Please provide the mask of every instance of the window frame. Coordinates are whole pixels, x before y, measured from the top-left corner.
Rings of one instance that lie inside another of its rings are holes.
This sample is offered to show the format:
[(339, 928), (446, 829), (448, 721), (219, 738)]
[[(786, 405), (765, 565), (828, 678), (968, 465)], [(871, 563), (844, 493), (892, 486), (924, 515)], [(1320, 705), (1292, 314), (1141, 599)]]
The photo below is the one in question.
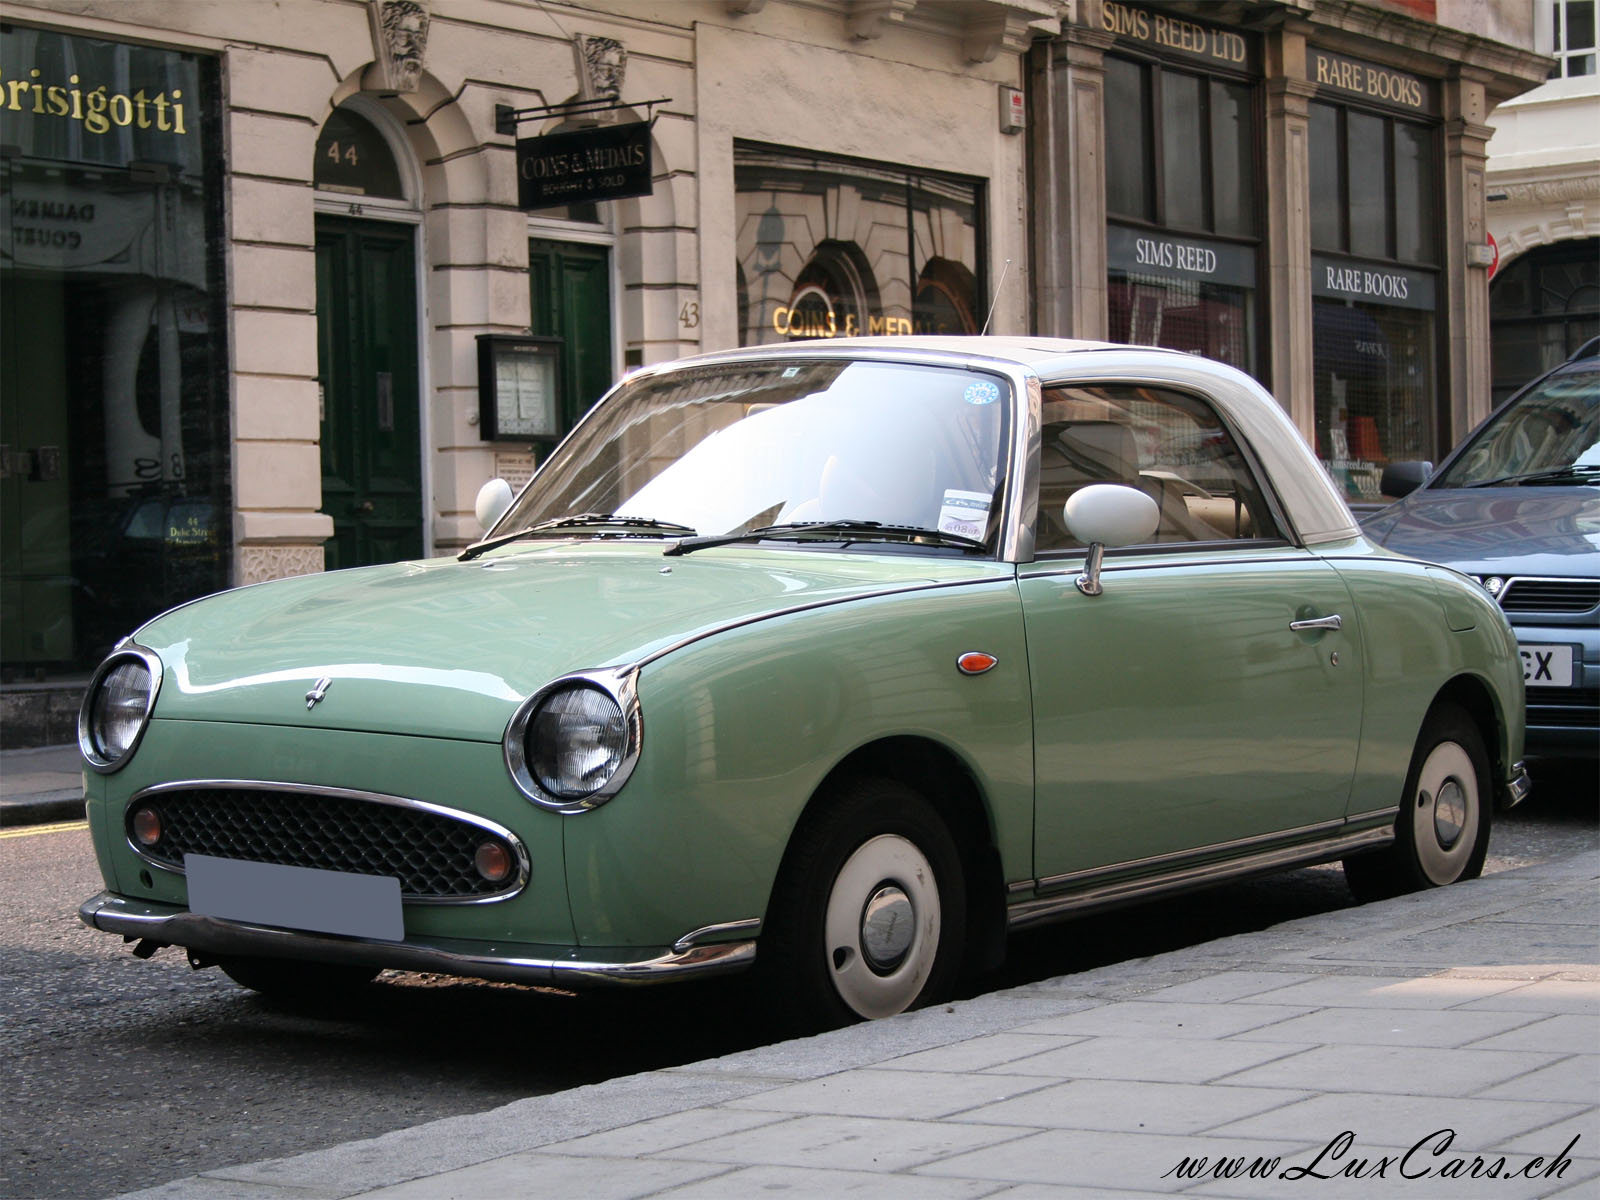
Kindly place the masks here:
[[(1161, 383), (1082, 379), (1044, 384), (1041, 397), (1041, 410), (1051, 402), (1052, 393), (1102, 391), (1113, 395), (1139, 389), (1157, 394), (1156, 402), (1169, 403), (1166, 397), (1179, 397), (1203, 409), (1225, 433), (1238, 460), (1238, 466), (1253, 485), (1274, 527), (1270, 535), (1197, 540), (1144, 542), (1122, 547), (1106, 547), (1106, 556), (1137, 555), (1170, 556), (1200, 552), (1211, 554), (1223, 549), (1278, 550), (1299, 545), (1271, 479), (1244, 434), (1204, 392), (1172, 383)], [(1045, 508), (1042, 463), (1039, 467), (1040, 479), (1030, 523), (1035, 532), (1033, 562), (1069, 561), (1087, 556), (1087, 546), (1071, 546), (1040, 549), (1038, 533)], [(1046, 426), (1041, 416), (1041, 433)]]
[[(1310, 102), (1314, 113), (1319, 107), (1334, 113), (1334, 168), (1338, 174), (1337, 245), (1317, 242), (1315, 214), (1311, 217), (1312, 239), (1309, 246), (1313, 253), (1344, 255), (1366, 262), (1384, 262), (1442, 274), (1445, 264), (1445, 250), (1439, 215), (1442, 196), (1442, 165), (1441, 128), (1437, 121), (1411, 119), (1385, 109), (1349, 103), (1341, 99), (1315, 99)], [(1382, 124), (1384, 162), (1382, 182), (1384, 214), (1383, 253), (1375, 254), (1353, 249), (1349, 123), (1350, 114), (1377, 120)], [(1430, 189), (1431, 219), (1423, 224), (1432, 228), (1431, 259), (1411, 259), (1398, 257), (1398, 198), (1396, 192), (1396, 128), (1400, 124), (1425, 131)], [(1307, 142), (1313, 159), (1318, 151)], [(1313, 123), (1308, 120), (1308, 136)]]

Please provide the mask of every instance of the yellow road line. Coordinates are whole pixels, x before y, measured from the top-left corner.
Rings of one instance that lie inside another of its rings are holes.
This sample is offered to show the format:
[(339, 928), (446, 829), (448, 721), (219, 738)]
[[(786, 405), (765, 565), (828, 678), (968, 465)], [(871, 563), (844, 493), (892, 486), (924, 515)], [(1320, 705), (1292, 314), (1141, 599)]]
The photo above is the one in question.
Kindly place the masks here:
[(88, 821), (77, 821), (31, 826), (0, 830), (0, 840), (54, 833), (88, 830)]

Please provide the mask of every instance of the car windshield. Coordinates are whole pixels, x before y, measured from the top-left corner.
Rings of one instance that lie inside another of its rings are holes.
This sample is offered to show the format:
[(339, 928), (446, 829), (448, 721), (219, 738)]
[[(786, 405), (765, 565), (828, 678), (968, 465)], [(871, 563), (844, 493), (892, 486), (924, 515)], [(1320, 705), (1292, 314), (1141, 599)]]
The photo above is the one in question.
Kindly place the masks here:
[(832, 359), (785, 358), (698, 367), (641, 377), (624, 385), (561, 446), (491, 532), (491, 540), (579, 514), (593, 536), (639, 536), (647, 520), (709, 537), (805, 523), (867, 522), (987, 540), (998, 524), (1012, 408), (1012, 388), (1004, 376), (965, 368)]
[(1486, 486), (1501, 483), (1580, 480), (1600, 473), (1600, 370), (1558, 372), (1508, 403), (1479, 433), (1465, 452), (1429, 486), (1452, 488)]

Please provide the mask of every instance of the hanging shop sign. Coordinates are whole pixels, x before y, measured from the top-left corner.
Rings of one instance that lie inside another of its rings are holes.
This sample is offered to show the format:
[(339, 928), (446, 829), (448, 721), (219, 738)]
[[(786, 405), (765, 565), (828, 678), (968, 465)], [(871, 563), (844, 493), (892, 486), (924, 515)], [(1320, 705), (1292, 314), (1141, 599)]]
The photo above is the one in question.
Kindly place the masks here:
[(1436, 280), (1432, 273), (1402, 268), (1387, 264), (1377, 264), (1313, 255), (1313, 294), (1316, 298), (1350, 300), (1407, 308), (1434, 310), (1436, 303)]
[(1154, 11), (1106, 0), (1101, 9), (1102, 28), (1116, 36), (1122, 44), (1165, 55), (1172, 55), (1213, 66), (1259, 73), (1256, 40), (1229, 29), (1213, 26), (1168, 13)]
[(1393, 68), (1352, 58), (1315, 47), (1309, 47), (1306, 60), (1307, 78), (1318, 86), (1319, 91), (1350, 97), (1417, 115), (1437, 116), (1439, 110), (1437, 92), (1433, 82)]
[(652, 190), (651, 124), (647, 122), (602, 126), (517, 140), (516, 157), (519, 185), (519, 207), (528, 210), (649, 195)]
[(1113, 272), (1174, 279), (1197, 280), (1236, 287), (1255, 288), (1257, 281), (1256, 253), (1254, 248), (1210, 239), (1171, 236), (1167, 234), (1112, 225), (1107, 228), (1108, 269)]

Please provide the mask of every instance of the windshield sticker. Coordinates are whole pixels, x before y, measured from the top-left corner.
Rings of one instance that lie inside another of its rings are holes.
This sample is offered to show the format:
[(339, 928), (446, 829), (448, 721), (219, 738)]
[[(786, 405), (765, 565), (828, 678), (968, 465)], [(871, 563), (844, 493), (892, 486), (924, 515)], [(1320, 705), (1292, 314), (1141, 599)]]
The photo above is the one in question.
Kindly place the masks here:
[(940, 532), (980, 539), (984, 536), (989, 514), (990, 498), (988, 493), (965, 491), (951, 489), (945, 491), (939, 515), (937, 528)]
[(997, 385), (989, 381), (979, 381), (971, 384), (966, 388), (964, 395), (967, 403), (977, 406), (984, 406), (996, 402), (1000, 397), (1000, 390)]
[(800, 367), (789, 367), (783, 371), (781, 378), (788, 379), (797, 376), (800, 372)]

